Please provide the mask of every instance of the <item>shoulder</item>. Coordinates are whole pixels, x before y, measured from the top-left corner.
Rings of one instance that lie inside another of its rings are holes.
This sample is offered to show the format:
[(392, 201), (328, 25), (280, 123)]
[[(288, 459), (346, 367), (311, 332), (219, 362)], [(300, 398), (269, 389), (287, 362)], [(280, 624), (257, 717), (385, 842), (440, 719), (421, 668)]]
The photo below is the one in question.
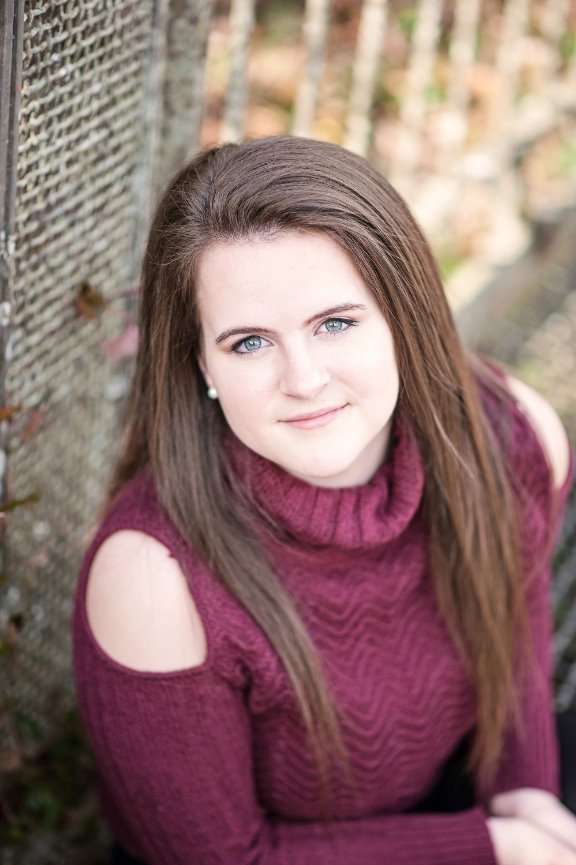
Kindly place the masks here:
[(201, 665), (206, 657), (206, 640), (203, 626), (186, 578), (179, 564), (166, 546), (154, 537), (140, 530), (120, 529), (107, 537), (99, 546), (90, 565), (86, 594), (86, 609), (91, 630), (101, 648), (116, 661), (133, 669), (151, 671), (167, 671)]
[(553, 479), (554, 488), (560, 489), (567, 481), (570, 465), (570, 446), (565, 429), (558, 415), (551, 405), (535, 390), (520, 380), (506, 373), (506, 384), (533, 428), (548, 462)]

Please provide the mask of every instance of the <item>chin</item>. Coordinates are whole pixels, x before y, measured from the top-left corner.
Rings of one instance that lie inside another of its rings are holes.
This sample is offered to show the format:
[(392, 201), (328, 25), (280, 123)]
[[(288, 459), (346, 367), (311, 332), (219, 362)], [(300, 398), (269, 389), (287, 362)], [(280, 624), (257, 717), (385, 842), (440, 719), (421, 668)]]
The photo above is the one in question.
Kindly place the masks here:
[(347, 476), (352, 470), (355, 460), (350, 458), (337, 460), (332, 457), (331, 459), (307, 461), (296, 463), (289, 465), (285, 463), (284, 468), (291, 473), (310, 483), (322, 486), (337, 486), (354, 485), (355, 481), (347, 480)]

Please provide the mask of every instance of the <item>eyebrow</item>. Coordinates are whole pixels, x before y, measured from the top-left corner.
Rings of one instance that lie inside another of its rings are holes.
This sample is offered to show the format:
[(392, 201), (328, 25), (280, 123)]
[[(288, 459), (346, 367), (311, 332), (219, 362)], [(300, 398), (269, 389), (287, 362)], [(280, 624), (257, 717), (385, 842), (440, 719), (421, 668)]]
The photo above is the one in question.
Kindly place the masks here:
[[(272, 329), (255, 325), (256, 326), (243, 326), (226, 329), (215, 340), (217, 345), (231, 336), (236, 335), (250, 333), (266, 334), (272, 336), (278, 336), (277, 332)], [(342, 312), (354, 310), (367, 310), (367, 307), (363, 304), (343, 303), (315, 314), (305, 321), (303, 326), (308, 326), (320, 318)]]

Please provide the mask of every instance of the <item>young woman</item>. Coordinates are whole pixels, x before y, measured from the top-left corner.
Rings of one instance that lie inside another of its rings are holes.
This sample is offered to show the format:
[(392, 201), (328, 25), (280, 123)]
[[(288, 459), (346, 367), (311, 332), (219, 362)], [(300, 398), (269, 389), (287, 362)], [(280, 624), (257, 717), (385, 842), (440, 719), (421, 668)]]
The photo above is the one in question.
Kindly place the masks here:
[(276, 137), (213, 149), (198, 156), (173, 179), (158, 206), (144, 259), (138, 357), (123, 441), (101, 520), (82, 565), (74, 613), (74, 663), (79, 705), (101, 777), (103, 807), (116, 841), (115, 862), (183, 865), (576, 865), (576, 819), (560, 801), (551, 687), (550, 559), (574, 467), (565, 433), (554, 411), (535, 392), (461, 347), (429, 248), (400, 196), (366, 161), (335, 145), (302, 138)]

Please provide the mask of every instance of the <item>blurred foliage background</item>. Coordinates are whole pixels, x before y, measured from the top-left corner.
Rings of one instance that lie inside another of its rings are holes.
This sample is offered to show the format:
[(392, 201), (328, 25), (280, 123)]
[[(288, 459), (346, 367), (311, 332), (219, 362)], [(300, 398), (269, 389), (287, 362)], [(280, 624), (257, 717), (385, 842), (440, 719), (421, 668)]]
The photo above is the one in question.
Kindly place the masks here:
[[(7, 3), (0, 22), (13, 29), (22, 71), (3, 78), (0, 129), (15, 129), (12, 156), (0, 148), (0, 169), (14, 172), (13, 185), (2, 186), (6, 243), (0, 250), (1, 319), (12, 314), (20, 351), (6, 338), (4, 356), (18, 372), (4, 377), (0, 437), (13, 476), (3, 470), (2, 531), (16, 540), (2, 567), (0, 621), (0, 694), (0, 865), (94, 865), (105, 862), (109, 836), (98, 815), (95, 771), (72, 700), (66, 625), (76, 571), (110, 458), (137, 340), (135, 320), (138, 261), (151, 208), (164, 182), (197, 148), (229, 140), (292, 132), (334, 141), (364, 154), (402, 191), (433, 246), (461, 334), (468, 344), (497, 358), (550, 399), (576, 441), (576, 4), (571, 0), (364, 0), (217, 0), (82, 2)], [(576, 688), (574, 583), (575, 501), (557, 553), (557, 688), (559, 707), (571, 704)], [(78, 439), (58, 482), (51, 437), (61, 442), (61, 421)], [(64, 219), (62, 249), (46, 228), (56, 217)], [(64, 505), (77, 481), (78, 465), (85, 467), (79, 497)], [(0, 69), (17, 68), (4, 43)], [(43, 333), (55, 347), (49, 358), (41, 353)], [(50, 383), (36, 392), (29, 383), (44, 376)], [(60, 493), (36, 495), (43, 482)], [(40, 474), (40, 451), (50, 467)], [(30, 318), (37, 305), (45, 318)], [(54, 507), (64, 514), (55, 525)]]

